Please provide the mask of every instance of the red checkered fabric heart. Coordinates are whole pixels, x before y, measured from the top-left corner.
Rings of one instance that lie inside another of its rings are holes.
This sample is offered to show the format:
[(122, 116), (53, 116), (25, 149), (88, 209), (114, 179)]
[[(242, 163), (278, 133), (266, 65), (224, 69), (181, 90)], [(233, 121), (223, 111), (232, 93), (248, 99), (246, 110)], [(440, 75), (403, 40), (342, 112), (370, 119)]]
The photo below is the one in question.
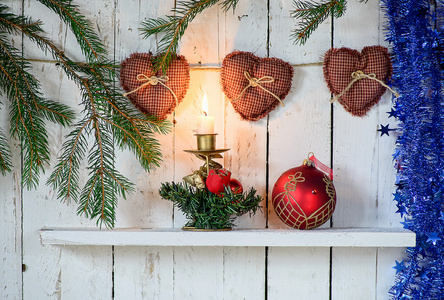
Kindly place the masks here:
[(293, 69), (291, 65), (277, 58), (260, 58), (249, 52), (233, 52), (225, 57), (223, 61), (221, 75), (221, 81), (223, 90), (226, 95), (231, 101), (234, 108), (240, 115), (243, 120), (256, 121), (268, 115), (269, 112), (276, 108), (287, 95), (290, 91), (293, 74)]
[(122, 88), (127, 92), (127, 96), (136, 107), (142, 112), (151, 115), (155, 115), (162, 119), (166, 119), (167, 115), (173, 112), (177, 104), (181, 102), (185, 95), (189, 86), (190, 75), (189, 74), (189, 65), (184, 56), (174, 57), (165, 75), (160, 69), (157, 73), (154, 73), (152, 61), (156, 58), (150, 53), (135, 53), (121, 63), (120, 80)]
[[(335, 95), (343, 94), (337, 99), (347, 111), (356, 116), (363, 116), (369, 111), (371, 107), (378, 103), (381, 97), (386, 92), (386, 87), (376, 80), (364, 76), (368, 75), (383, 82), (388, 82), (392, 74), (392, 64), (386, 47), (379, 46), (366, 46), (361, 52), (347, 48), (332, 48), (325, 53), (323, 66), (324, 76), (330, 91)], [(361, 79), (355, 80), (348, 90), (346, 90), (353, 80), (352, 74), (355, 72), (360, 73), (364, 75)]]

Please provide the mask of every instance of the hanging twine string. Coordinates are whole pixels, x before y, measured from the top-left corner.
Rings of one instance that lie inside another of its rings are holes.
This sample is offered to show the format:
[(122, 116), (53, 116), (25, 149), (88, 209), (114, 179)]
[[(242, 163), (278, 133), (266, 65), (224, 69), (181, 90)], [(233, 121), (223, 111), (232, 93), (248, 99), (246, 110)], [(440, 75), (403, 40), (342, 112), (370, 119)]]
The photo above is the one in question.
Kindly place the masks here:
[(149, 77), (144, 74), (138, 74), (136, 78), (138, 82), (142, 82), (144, 83), (137, 88), (131, 91), (124, 94), (122, 96), (126, 96), (146, 87), (148, 85), (155, 85), (160, 84), (169, 90), (173, 96), (175, 100), (176, 104), (176, 106), (178, 105), (178, 101), (177, 97), (170, 87), (163, 83), (169, 80), (168, 76), (159, 76), (159, 77), (152, 75), (154, 76)]
[(250, 74), (246, 71), (244, 71), (244, 75), (247, 80), (249, 81), (249, 85), (246, 86), (241, 92), (237, 98), (232, 100), (232, 102), (238, 101), (249, 87), (259, 87), (270, 94), (274, 97), (280, 102), (283, 107), (285, 106), (282, 100), (276, 95), (262, 86), (261, 84), (266, 83), (272, 83), (276, 80), (273, 77), (269, 76), (264, 76), (258, 79), (259, 78), (251, 77)]
[(390, 88), (389, 86), (382, 81), (376, 78), (376, 76), (374, 73), (368, 74), (363, 73), (361, 70), (360, 70), (353, 72), (351, 75), (353, 79), (348, 85), (341, 93), (337, 95), (331, 100), (329, 101), (332, 103), (339, 99), (342, 96), (351, 88), (353, 84), (359, 80), (366, 78), (377, 81), (378, 82), (383, 86), (387, 88), (393, 93), (394, 93), (396, 97), (399, 97), (399, 93)]

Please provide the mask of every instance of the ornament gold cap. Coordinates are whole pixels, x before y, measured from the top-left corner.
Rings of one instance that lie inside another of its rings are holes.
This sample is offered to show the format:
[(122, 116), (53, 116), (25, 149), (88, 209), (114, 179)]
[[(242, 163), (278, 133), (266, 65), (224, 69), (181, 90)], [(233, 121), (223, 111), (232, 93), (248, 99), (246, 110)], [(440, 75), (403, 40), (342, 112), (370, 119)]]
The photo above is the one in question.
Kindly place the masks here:
[(310, 159), (304, 159), (303, 164), (304, 165), (312, 167), (316, 166), (315, 165)]

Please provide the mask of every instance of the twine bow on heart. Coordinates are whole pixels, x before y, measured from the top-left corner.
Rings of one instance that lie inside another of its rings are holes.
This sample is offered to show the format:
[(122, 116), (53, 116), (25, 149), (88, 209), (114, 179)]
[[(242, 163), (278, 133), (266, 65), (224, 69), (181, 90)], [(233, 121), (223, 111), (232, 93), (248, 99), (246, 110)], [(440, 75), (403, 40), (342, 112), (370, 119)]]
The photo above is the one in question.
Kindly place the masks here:
[(266, 83), (272, 83), (276, 80), (273, 77), (269, 76), (264, 76), (260, 78), (252, 77), (251, 76), (247, 71), (244, 71), (244, 75), (245, 77), (249, 82), (249, 83), (241, 92), (237, 98), (232, 100), (232, 102), (238, 101), (241, 98), (248, 88), (253, 87), (259, 87), (270, 94), (274, 97), (280, 102), (283, 107), (285, 106), (282, 100), (276, 95), (262, 86), (261, 84)]
[(160, 84), (169, 90), (173, 96), (175, 100), (176, 104), (176, 106), (178, 105), (178, 101), (177, 97), (170, 87), (163, 83), (169, 80), (168, 76), (163, 75), (158, 77), (153, 75), (154, 76), (149, 77), (144, 74), (138, 74), (136, 78), (138, 82), (142, 82), (144, 83), (137, 88), (131, 91), (124, 94), (122, 96), (126, 96), (135, 92), (150, 85), (155, 85)]
[(373, 73), (367, 74), (360, 70), (359, 70), (352, 73), (351, 76), (353, 79), (348, 85), (341, 93), (337, 95), (331, 100), (329, 101), (332, 103), (339, 99), (342, 96), (351, 88), (353, 84), (359, 80), (366, 78), (377, 81), (378, 82), (383, 86), (387, 88), (393, 93), (394, 93), (396, 97), (399, 97), (399, 93), (390, 88), (389, 86), (382, 81), (377, 78), (376, 79), (376, 74)]

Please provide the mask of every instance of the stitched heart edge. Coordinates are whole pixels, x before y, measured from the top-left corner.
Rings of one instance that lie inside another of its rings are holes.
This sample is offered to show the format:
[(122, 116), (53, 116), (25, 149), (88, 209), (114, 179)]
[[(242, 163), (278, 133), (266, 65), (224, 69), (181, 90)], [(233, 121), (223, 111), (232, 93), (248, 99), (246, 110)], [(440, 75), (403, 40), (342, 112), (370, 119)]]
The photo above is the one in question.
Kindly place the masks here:
[[(151, 66), (152, 73), (154, 70), (154, 66), (152, 62), (163, 55), (162, 53), (155, 56), (150, 52), (148, 53), (141, 53), (137, 52), (132, 54), (127, 58), (121, 62), (121, 70), (125, 68), (126, 65), (130, 63), (131, 59), (142, 59), (146, 60)], [(186, 73), (185, 71), (186, 78), (184, 84), (185, 86), (182, 95), (176, 95), (177, 99), (177, 106), (182, 102), (189, 88), (190, 78), (190, 69), (189, 64), (185, 57), (186, 56), (174, 54), (173, 53), (172, 60), (179, 60), (183, 62), (186, 68)], [(170, 107), (160, 116), (155, 116), (161, 119), (166, 119), (168, 115), (174, 111), (176, 107), (176, 101), (173, 101)], [(128, 98), (135, 107), (144, 114), (149, 115), (144, 108), (134, 101), (132, 99)], [(120, 76), (120, 83), (123, 89), (128, 92), (130, 91), (129, 87), (123, 82)], [(155, 75), (157, 76), (161, 75), (162, 70), (158, 70)]]
[[(356, 50), (345, 47), (339, 48), (331, 48), (325, 53), (324, 58), (323, 71), (325, 80), (329, 89), (332, 94), (337, 95), (343, 91), (336, 91), (333, 86), (331, 82), (328, 69), (331, 57), (334, 53), (342, 51), (347, 52), (352, 55), (362, 58), (367, 50), (373, 49), (382, 50), (382, 51), (388, 60), (388, 71), (386, 76), (383, 81), (387, 82), (391, 77), (393, 73), (393, 68), (388, 50), (387, 48), (379, 45), (373, 46), (367, 46), (363, 48), (361, 52)], [(378, 103), (383, 95), (383, 94), (388, 90), (384, 87), (382, 87), (367, 104), (364, 108), (357, 111), (352, 111), (344, 101), (339, 97), (338, 102), (343, 106), (345, 110), (351, 113), (352, 115), (360, 117), (366, 115), (369, 110), (376, 104)]]
[[(252, 121), (257, 121), (262, 118), (266, 116), (277, 107), (281, 103), (277, 99), (261, 114), (258, 116), (253, 117), (253, 116), (244, 115), (235, 108), (233, 102), (231, 101), (234, 95), (227, 95), (230, 94), (227, 90), (227, 86), (224, 80), (224, 71), (226, 67), (225, 62), (233, 56), (241, 54), (245, 54), (259, 61), (272, 61), (276, 62), (280, 64), (284, 67), (288, 67), (291, 73), (291, 79), (294, 75), (294, 70), (292, 66), (288, 63), (278, 58), (273, 57), (269, 58), (268, 57), (264, 58), (259, 57), (254, 54), (250, 52), (240, 51), (234, 51), (226, 56), (223, 61), (221, 71), (221, 79), (220, 77), (222, 89), (224, 93), (230, 101), (234, 108), (236, 112), (240, 115), (243, 120)], [(283, 101), (290, 92), (291, 88), (291, 82), (288, 89), (281, 94), (281, 100)], [(229, 97), (232, 96), (232, 98)]]

